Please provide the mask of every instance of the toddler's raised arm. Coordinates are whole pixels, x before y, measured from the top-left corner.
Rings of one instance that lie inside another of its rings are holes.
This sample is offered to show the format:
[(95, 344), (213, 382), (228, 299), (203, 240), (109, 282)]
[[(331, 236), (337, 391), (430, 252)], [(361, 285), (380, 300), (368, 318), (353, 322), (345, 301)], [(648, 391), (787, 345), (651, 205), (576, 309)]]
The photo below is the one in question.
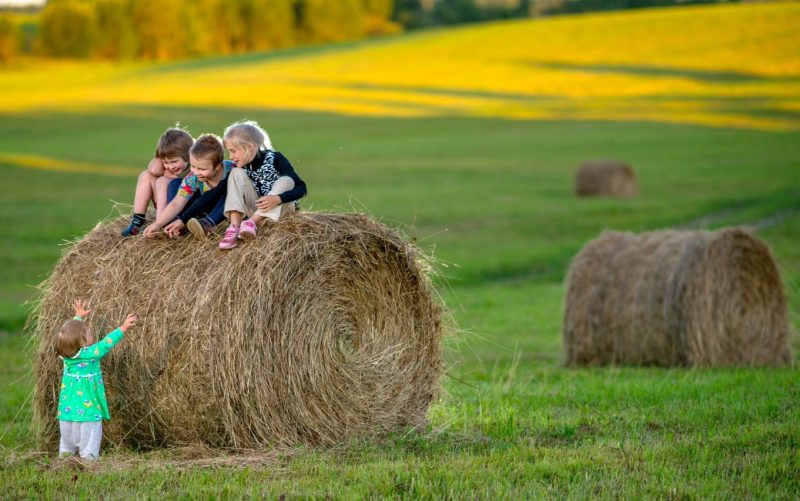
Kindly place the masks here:
[(138, 317), (133, 314), (129, 314), (121, 326), (109, 333), (100, 341), (88, 347), (88, 352), (90, 356), (101, 358), (103, 357), (121, 340), (128, 329), (136, 324)]

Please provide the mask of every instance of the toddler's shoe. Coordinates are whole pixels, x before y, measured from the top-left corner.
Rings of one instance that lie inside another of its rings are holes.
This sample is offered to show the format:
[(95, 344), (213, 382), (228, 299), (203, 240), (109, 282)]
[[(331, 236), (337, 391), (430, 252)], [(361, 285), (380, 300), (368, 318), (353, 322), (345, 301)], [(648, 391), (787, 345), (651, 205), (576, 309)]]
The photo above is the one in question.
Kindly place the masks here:
[(238, 244), (237, 238), (240, 231), (239, 227), (229, 225), (225, 232), (223, 239), (220, 241), (219, 246), (220, 249), (231, 249), (237, 246)]
[(255, 223), (250, 220), (246, 220), (241, 223), (241, 226), (239, 231), (238, 238), (242, 240), (252, 240), (256, 238), (257, 231), (257, 227)]
[(205, 218), (192, 218), (187, 222), (186, 226), (190, 233), (199, 239), (206, 239), (207, 235), (211, 232), (212, 226), (209, 221)]

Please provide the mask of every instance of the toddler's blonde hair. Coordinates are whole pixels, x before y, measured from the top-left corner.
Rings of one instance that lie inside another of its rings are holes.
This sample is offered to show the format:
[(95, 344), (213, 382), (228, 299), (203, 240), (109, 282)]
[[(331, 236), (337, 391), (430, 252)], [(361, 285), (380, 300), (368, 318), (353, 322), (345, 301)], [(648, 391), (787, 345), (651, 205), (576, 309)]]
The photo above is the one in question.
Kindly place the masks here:
[(64, 322), (58, 334), (56, 342), (56, 352), (64, 358), (72, 358), (82, 347), (88, 331), (88, 326), (82, 321), (73, 319)]
[(223, 137), (225, 144), (231, 144), (242, 149), (251, 148), (257, 151), (263, 148), (272, 150), (272, 144), (267, 133), (256, 121), (244, 120), (233, 124), (226, 128)]

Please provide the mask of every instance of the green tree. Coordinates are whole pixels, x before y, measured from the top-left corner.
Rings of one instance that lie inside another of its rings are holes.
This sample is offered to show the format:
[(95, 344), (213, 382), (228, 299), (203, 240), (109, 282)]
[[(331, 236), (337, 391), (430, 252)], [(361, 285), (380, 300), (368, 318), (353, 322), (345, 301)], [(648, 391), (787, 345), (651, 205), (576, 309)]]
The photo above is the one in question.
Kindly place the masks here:
[(394, 0), (361, 0), (364, 11), (367, 15), (372, 15), (388, 19), (391, 15), (394, 9)]
[(402, 31), (402, 27), (390, 19), (394, 10), (394, 0), (361, 0), (364, 16), (365, 30), (367, 35), (378, 35)]
[(245, 42), (247, 50), (261, 50), (288, 47), (294, 44), (295, 36), (295, 26), (293, 0), (239, 0), (240, 8), (239, 14), (245, 31)]
[(186, 6), (183, 0), (133, 0), (132, 5), (132, 18), (138, 44), (138, 55), (146, 59), (165, 60), (178, 58), (193, 54), (195, 51), (185, 27), (187, 13)]
[(355, 39), (363, 37), (366, 32), (363, 7), (361, 0), (342, 0), (338, 1), (318, 0), (299, 0), (295, 5), (297, 26), (299, 38), (305, 43), (320, 43)]
[(39, 50), (48, 55), (59, 57), (66, 57), (87, 58), (91, 53), (93, 44), (96, 39), (95, 16), (93, 6), (87, 2), (62, 0), (47, 3), (41, 14), (39, 42)]
[(95, 7), (98, 38), (95, 51), (98, 56), (111, 59), (128, 59), (134, 57), (137, 51), (137, 41), (131, 17), (131, 7), (128, 0), (97, 0)]
[(236, 28), (231, 26), (229, 20), (223, 17), (226, 4), (223, 0), (195, 0), (187, 3), (184, 23), (182, 27), (186, 36), (191, 42), (192, 54), (197, 55), (210, 55), (227, 54), (231, 52), (231, 38), (230, 31)]
[(433, 12), (433, 2), (430, 0), (397, 0), (394, 4), (392, 19), (399, 23), (406, 28), (411, 29), (434, 25)]
[(11, 17), (6, 14), (0, 14), (0, 63), (6, 63), (13, 59), (17, 54), (19, 48), (20, 38), (20, 33), (17, 26)]

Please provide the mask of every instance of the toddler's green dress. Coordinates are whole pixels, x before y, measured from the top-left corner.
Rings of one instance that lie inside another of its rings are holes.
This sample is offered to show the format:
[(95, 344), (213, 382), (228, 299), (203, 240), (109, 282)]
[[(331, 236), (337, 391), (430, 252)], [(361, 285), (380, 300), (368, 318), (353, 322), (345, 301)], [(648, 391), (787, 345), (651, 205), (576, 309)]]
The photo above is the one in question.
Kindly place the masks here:
[[(64, 421), (74, 421), (83, 422), (107, 420), (110, 418), (101, 369), (100, 360), (123, 338), (124, 333), (118, 328), (108, 334), (99, 342), (82, 348), (71, 358), (62, 358), (64, 365), (58, 408), (58, 419)], [(75, 320), (82, 320), (79, 316)]]

